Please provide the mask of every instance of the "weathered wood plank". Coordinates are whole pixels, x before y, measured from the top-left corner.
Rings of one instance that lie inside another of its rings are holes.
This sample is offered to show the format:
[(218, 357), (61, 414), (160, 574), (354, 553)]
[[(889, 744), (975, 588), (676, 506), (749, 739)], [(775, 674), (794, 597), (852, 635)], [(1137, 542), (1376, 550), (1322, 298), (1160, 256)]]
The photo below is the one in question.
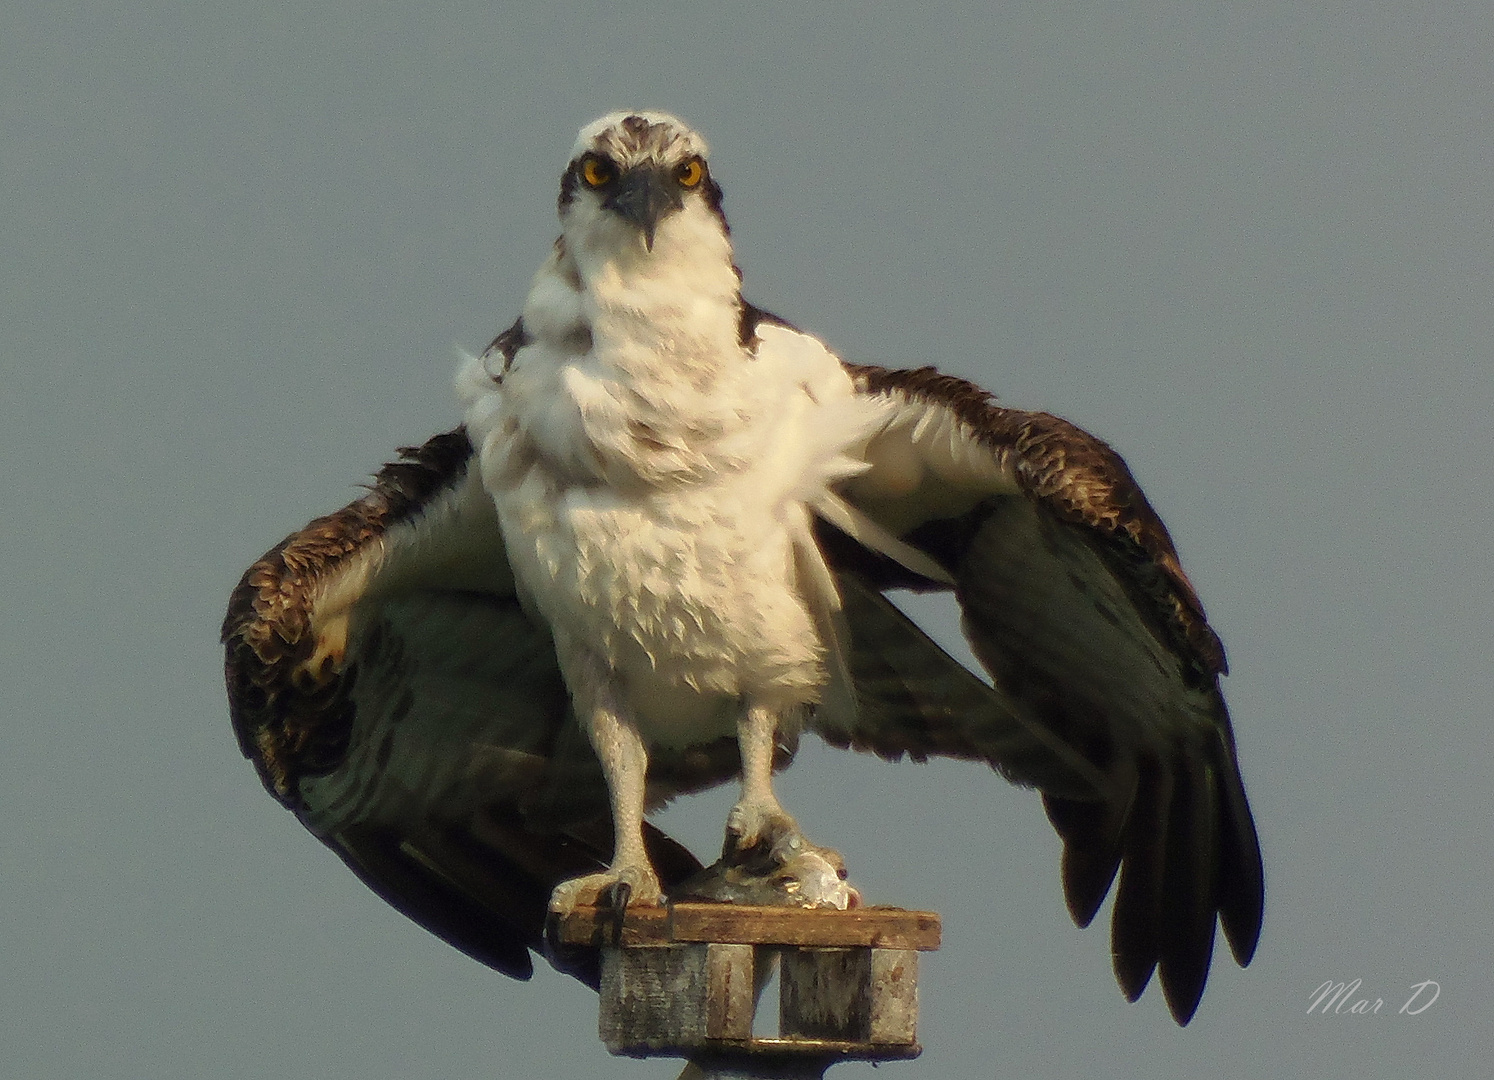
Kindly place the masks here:
[(713, 1040), (750, 1040), (757, 1003), (755, 988), (756, 949), (749, 944), (713, 943), (706, 946), (708, 953), (706, 971), (706, 1037)]
[(919, 1005), (918, 994), (918, 953), (914, 950), (890, 949), (871, 949), (869, 1039), (872, 1044), (915, 1044)]
[(560, 941), (566, 945), (639, 946), (710, 942), (738, 944), (832, 947), (873, 947), (897, 950), (933, 951), (939, 947), (941, 931), (940, 917), (935, 913), (883, 907), (867, 907), (845, 910), (697, 903), (681, 904), (658, 908), (629, 908), (620, 923), (611, 909), (578, 908), (559, 923)]
[(745, 1045), (751, 1041), (756, 1001), (754, 982), (755, 948), (749, 945), (708, 943), (603, 950), (600, 996), (599, 1034), (612, 1053), (639, 1054), (675, 1048), (704, 1046), (723, 1041)]
[(611, 1053), (635, 1055), (705, 1042), (708, 1024), (705, 991), (708, 945), (603, 950), (601, 969), (599, 1035)]
[(861, 1043), (869, 1042), (872, 991), (871, 980), (871, 949), (863, 947), (843, 948), (792, 948), (781, 951), (779, 1029), (780, 1037), (822, 1039)]
[(917, 954), (916, 950), (853, 948), (804, 948), (783, 950), (781, 963), (780, 1034), (786, 1038), (813, 1038), (877, 1044), (915, 1044), (918, 1009), (917, 984)]

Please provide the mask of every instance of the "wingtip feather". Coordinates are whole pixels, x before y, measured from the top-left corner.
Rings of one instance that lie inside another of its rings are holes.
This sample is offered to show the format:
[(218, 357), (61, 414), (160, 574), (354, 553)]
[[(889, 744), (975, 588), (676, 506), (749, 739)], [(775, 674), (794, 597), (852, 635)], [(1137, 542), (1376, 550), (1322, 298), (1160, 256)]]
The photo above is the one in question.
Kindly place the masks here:
[(1220, 885), (1220, 920), (1233, 956), (1241, 968), (1250, 965), (1258, 945), (1264, 914), (1264, 872), (1258, 836), (1245, 792), (1231, 754), (1226, 750), (1228, 767), (1221, 770), (1220, 821), (1221, 876)]

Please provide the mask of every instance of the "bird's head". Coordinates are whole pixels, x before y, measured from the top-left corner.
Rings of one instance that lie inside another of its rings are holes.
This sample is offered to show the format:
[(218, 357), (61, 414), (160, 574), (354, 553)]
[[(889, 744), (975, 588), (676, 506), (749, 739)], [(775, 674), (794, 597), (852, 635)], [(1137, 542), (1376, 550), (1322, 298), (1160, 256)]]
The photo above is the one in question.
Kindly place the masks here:
[(721, 206), (721, 191), (710, 175), (705, 140), (681, 120), (660, 112), (616, 112), (590, 123), (580, 131), (561, 185), (558, 210), (567, 240), (621, 253), (630, 249), (653, 254), (657, 242), (697, 243), (703, 239), (725, 240), (728, 232)]

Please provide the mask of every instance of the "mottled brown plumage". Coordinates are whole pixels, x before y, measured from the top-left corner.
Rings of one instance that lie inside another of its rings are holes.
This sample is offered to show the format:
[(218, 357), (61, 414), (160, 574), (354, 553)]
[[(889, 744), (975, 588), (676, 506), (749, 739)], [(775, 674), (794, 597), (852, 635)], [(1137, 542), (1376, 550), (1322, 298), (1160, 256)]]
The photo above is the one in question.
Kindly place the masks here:
[(382, 468), (367, 495), (331, 515), (316, 519), (275, 546), (247, 570), (232, 593), (221, 636), (225, 649), (225, 673), (236, 734), (244, 754), (254, 761), (267, 788), (290, 807), (298, 805), (297, 779), (333, 768), (345, 749), (350, 723), (334, 657), (313, 668), (307, 665), (318, 652), (311, 621), (317, 592), (356, 553), (377, 540), (387, 529), (417, 513), (437, 492), (459, 479), (473, 451), (463, 430), (459, 429), (433, 438), (421, 446), (400, 448), (400, 459)]

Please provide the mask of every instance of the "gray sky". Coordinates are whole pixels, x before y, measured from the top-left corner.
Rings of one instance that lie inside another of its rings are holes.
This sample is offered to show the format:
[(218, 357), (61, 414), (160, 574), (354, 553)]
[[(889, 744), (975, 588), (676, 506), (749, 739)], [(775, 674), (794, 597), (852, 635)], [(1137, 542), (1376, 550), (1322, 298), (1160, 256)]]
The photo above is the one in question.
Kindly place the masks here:
[[(325, 3), (11, 2), (0, 13), (0, 506), (0, 634), (0, 1073), (27, 1078), (672, 1077), (670, 1063), (609, 1061), (595, 1037), (594, 996), (547, 969), (526, 986), (493, 975), (386, 908), (263, 792), (229, 732), (215, 632), (241, 569), (292, 528), (345, 502), (393, 448), (453, 426), (456, 347), (478, 348), (511, 322), (555, 231), (554, 188), (577, 127), (614, 107), (676, 110), (710, 137), (750, 296), (864, 363), (938, 366), (996, 389), (1008, 404), (1064, 414), (1117, 446), (1165, 518), (1230, 654), (1229, 699), (1266, 857), (1267, 920), (1255, 965), (1238, 971), (1222, 948), (1196, 1021), (1176, 1030), (1155, 987), (1128, 1006), (1110, 975), (1106, 926), (1075, 930), (1061, 901), (1057, 843), (1035, 797), (970, 764), (890, 765), (809, 746), (781, 788), (813, 837), (842, 849), (869, 900), (942, 911), (946, 948), (924, 963), (921, 1062), (884, 1067), (885, 1077), (1473, 1077), (1494, 1043), (1494, 812), (1490, 812), (1494, 362), (1493, 10), (1486, 3), (1051, 3), (677, 4)], [(1325, 979), (1360, 979), (1379, 1016), (1305, 1016), (1309, 995)], [(666, 822), (704, 852), (717, 844), (729, 795), (670, 809)], [(1439, 981), (1442, 997), (1419, 1017), (1395, 1015), (1414, 982)]]

